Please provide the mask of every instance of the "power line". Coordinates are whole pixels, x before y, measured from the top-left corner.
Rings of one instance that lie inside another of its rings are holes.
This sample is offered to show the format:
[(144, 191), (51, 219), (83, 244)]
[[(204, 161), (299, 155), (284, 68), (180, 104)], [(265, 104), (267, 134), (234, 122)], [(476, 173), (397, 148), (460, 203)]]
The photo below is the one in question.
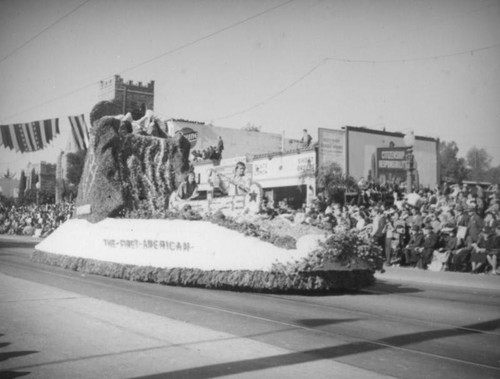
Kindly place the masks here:
[(326, 58), (309, 70), (304, 74), (295, 80), (286, 87), (281, 90), (273, 95), (257, 103), (252, 106), (234, 113), (221, 117), (214, 118), (214, 120), (221, 120), (233, 117), (237, 115), (245, 113), (260, 106), (273, 99), (279, 96), (303, 80), (310, 75), (326, 62), (329, 58)]
[(14, 54), (23, 48), (37, 38), (42, 34), (53, 27), (64, 19), (66, 18), (90, 1), (91, 0), (87, 0), (82, 3), (58, 19), (35, 35), (29, 39), (24, 43), (12, 51), (2, 58), (0, 59), (0, 63), (1, 63)]
[(477, 48), (470, 50), (461, 51), (452, 53), (431, 56), (416, 58), (393, 59), (383, 60), (363, 60), (359, 59), (339, 58), (328, 57), (327, 59), (331, 61), (351, 63), (368, 63), (372, 64), (379, 63), (408, 63), (420, 61), (429, 61), (447, 58), (455, 56), (464, 55), (473, 55), (478, 52), (495, 48), (500, 46), (500, 42), (495, 44)]
[(259, 17), (265, 14), (287, 5), (296, 0), (289, 0), (285, 2), (273, 7), (267, 9), (261, 12), (229, 25), (223, 28), (209, 34), (201, 37), (170, 50), (166, 52), (151, 58), (136, 65), (128, 68), (120, 72), (122, 73), (127, 72), (149, 63), (168, 55), (172, 54), (212, 37), (254, 19)]
[(425, 57), (410, 59), (380, 60), (364, 60), (344, 58), (327, 57), (313, 67), (286, 87), (265, 99), (245, 109), (223, 116), (214, 118), (214, 120), (221, 120), (233, 117), (247, 112), (258, 107), (279, 96), (291, 88), (310, 75), (326, 62), (330, 61), (334, 62), (351, 63), (376, 64), (381, 63), (407, 63), (419, 61), (429, 61), (467, 54), (474, 55), (474, 53), (498, 47), (500, 43), (495, 44), (470, 50), (434, 56)]
[[(250, 16), (206, 35), (167, 51), (121, 71), (117, 74), (122, 74), (161, 58), (171, 54), (175, 53), (221, 33), (231, 29), (265, 14), (287, 5), (296, 0), (289, 0), (282, 3)], [(37, 105), (8, 116), (2, 119), (2, 122), (25, 113), (29, 111), (43, 106), (70, 95), (88, 88), (95, 85), (96, 81), (86, 85), (85, 85), (74, 90), (51, 99)]]

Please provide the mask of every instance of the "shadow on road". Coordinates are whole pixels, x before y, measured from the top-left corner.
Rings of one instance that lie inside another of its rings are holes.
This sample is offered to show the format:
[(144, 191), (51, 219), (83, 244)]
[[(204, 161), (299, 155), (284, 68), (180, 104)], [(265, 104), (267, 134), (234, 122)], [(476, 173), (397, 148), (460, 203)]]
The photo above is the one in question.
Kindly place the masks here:
[(235, 361), (179, 370), (135, 378), (140, 379), (181, 378), (204, 379), (232, 375), (273, 368), (317, 361), (327, 359), (333, 359), (351, 355), (365, 353), (395, 347), (401, 347), (420, 342), (487, 331), (498, 329), (500, 325), (500, 319), (495, 319), (490, 321), (467, 325), (462, 327), (407, 334), (371, 341), (352, 342), (342, 345), (308, 350), (276, 356)]
[[(9, 359), (22, 356), (38, 353), (40, 351), (36, 351), (18, 351), (0, 352), (0, 362), (6, 361)], [(14, 378), (28, 375), (32, 372), (26, 371), (22, 371), (24, 372), (19, 371), (7, 370), (0, 370), (0, 378), (5, 379), (3, 378), (7, 379)], [(9, 342), (0, 342), (0, 348), (4, 348), (12, 344)], [(5, 335), (0, 333), (0, 338)]]

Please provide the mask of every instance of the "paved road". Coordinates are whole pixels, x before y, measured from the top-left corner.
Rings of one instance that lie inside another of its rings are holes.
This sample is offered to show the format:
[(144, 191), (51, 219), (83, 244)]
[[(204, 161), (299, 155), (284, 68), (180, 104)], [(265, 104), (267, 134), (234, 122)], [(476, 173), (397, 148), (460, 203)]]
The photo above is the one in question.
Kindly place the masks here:
[(479, 286), (476, 277), (469, 274), (461, 274), (468, 285), (457, 285), (457, 276), (448, 286), (444, 280), (436, 284), (423, 284), (414, 271), (406, 271), (409, 281), (405, 281), (404, 271), (392, 271), (367, 292), (318, 296), (268, 295), (165, 286), (92, 276), (29, 262), (33, 242), (0, 241), (0, 377), (81, 378), (109, 377), (124, 378), (210, 378), (222, 376), (244, 378), (333, 378), (496, 378), (500, 377), (500, 280), (486, 277)]

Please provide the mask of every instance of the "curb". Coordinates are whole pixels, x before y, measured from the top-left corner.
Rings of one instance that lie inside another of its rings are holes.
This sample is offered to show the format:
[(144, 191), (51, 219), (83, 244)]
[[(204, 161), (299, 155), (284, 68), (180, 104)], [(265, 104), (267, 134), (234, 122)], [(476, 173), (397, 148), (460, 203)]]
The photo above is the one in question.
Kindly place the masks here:
[(377, 272), (375, 275), (376, 280), (404, 283), (417, 283), (467, 288), (470, 289), (474, 288), (481, 289), (500, 290), (500, 275), (476, 274), (457, 272), (436, 272), (414, 268), (398, 267), (386, 267), (384, 273)]

